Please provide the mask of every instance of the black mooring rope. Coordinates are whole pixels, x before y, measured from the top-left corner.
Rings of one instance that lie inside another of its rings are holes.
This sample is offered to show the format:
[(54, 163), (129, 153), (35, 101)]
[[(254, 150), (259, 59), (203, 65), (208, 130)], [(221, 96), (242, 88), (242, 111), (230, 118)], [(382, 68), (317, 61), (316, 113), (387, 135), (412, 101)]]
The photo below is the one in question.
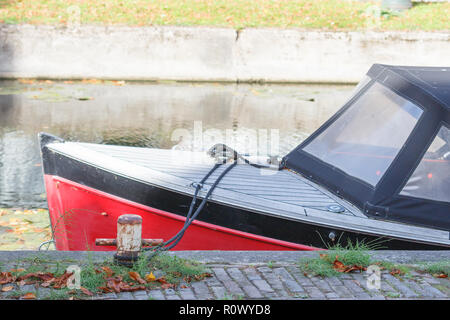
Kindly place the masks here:
[[(237, 160), (240, 159), (248, 164), (258, 168), (270, 168), (272, 167), (253, 163), (248, 160), (232, 149), (223, 144), (217, 144), (208, 151), (208, 154), (215, 158), (219, 161), (214, 166), (203, 178), (199, 183), (193, 183), (192, 185), (196, 187), (183, 227), (174, 236), (157, 247), (147, 248), (142, 249), (145, 251), (153, 251), (148, 255), (148, 259), (150, 259), (160, 252), (169, 250), (175, 247), (179, 243), (187, 229), (197, 217), (202, 210), (211, 195), (213, 191), (222, 179), (233, 167), (237, 165)], [(233, 159), (233, 163), (223, 171), (214, 182), (209, 189), (198, 208), (193, 212), (197, 199), (199, 191), (203, 188), (203, 185), (216, 169), (230, 160)]]

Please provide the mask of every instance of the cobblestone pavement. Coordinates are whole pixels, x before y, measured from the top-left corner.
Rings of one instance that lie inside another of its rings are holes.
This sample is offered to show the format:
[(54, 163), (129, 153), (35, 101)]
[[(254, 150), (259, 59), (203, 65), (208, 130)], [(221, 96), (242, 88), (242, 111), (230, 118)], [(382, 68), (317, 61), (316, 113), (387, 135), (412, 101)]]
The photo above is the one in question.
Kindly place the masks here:
[[(381, 273), (380, 289), (370, 289), (367, 272), (343, 274), (338, 277), (320, 277), (304, 274), (298, 267), (294, 259), (290, 258), (275, 262), (268, 260), (261, 262), (211, 262), (211, 257), (203, 261), (210, 270), (212, 276), (201, 281), (181, 284), (175, 289), (112, 293), (92, 297), (92, 299), (107, 300), (115, 299), (124, 300), (184, 300), (259, 299), (281, 299), (285, 300), (296, 299), (400, 299), (450, 299), (450, 280), (446, 278), (436, 278), (429, 274), (412, 271), (408, 274), (403, 276), (394, 276), (385, 271)], [(53, 299), (58, 298), (57, 290), (29, 285), (20, 286), (16, 285), (13, 290), (34, 293), (38, 299), (52, 297)], [(8, 292), (1, 292), (2, 287), (0, 284), (0, 299), (8, 298)]]

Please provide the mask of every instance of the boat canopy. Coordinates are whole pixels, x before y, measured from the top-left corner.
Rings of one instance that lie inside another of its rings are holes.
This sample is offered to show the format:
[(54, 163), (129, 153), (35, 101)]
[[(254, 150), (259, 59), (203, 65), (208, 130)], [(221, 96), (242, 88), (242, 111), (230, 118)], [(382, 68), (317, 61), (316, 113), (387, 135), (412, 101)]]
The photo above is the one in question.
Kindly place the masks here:
[(332, 192), (359, 207), (366, 215), (377, 218), (441, 229), (450, 230), (450, 68), (395, 66), (376, 64), (369, 70), (365, 79), (360, 82), (352, 96), (340, 110), (307, 139), (283, 158), (282, 164), (287, 168), (299, 173), (325, 187)]

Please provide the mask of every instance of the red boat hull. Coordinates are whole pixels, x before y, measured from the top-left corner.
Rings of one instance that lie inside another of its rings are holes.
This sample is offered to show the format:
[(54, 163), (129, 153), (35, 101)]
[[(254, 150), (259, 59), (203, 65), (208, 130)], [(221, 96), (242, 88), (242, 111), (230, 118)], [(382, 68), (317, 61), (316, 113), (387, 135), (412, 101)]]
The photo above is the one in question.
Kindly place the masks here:
[[(143, 218), (142, 237), (168, 240), (183, 227), (185, 217), (143, 205), (93, 189), (57, 176), (45, 175), (45, 180), (50, 217), (57, 250), (91, 250), (95, 251), (116, 250), (112, 247), (96, 246), (94, 241), (98, 238), (116, 238), (117, 220), (120, 215), (127, 214), (137, 214)], [(261, 236), (215, 225), (195, 220), (185, 233), (183, 238), (173, 250), (319, 250), (317, 248)]]

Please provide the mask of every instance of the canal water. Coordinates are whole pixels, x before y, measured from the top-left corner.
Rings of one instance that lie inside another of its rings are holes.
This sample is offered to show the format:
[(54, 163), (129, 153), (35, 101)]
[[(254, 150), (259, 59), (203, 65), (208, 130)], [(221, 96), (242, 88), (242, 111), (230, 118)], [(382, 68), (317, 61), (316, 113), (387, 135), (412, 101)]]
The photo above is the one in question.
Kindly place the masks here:
[[(76, 82), (68, 81), (55, 82), (53, 81), (0, 81), (0, 207), (31, 208), (47, 208), (37, 137), (37, 133), (42, 131), (57, 135), (67, 140), (107, 144), (128, 145), (143, 147), (170, 148), (198, 150), (199, 146), (192, 142), (197, 133), (211, 133), (199, 148), (203, 150), (229, 132), (234, 133), (235, 137), (256, 135), (278, 141), (268, 149), (282, 156), (290, 151), (339, 109), (351, 94), (354, 86), (310, 85), (248, 85), (204, 83), (175, 83), (169, 82), (149, 83), (89, 80)], [(234, 146), (240, 151), (238, 142)]]

